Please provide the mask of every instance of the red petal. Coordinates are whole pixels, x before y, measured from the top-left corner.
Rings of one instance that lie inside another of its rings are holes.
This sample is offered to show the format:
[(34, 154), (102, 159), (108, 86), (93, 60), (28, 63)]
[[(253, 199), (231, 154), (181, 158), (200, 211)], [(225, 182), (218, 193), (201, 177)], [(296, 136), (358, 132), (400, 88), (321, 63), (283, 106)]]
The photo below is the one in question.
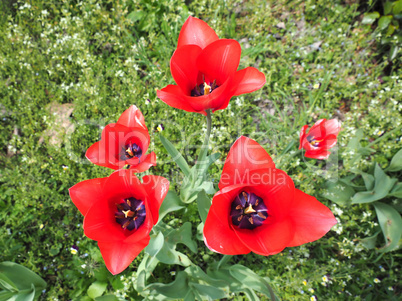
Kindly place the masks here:
[(332, 119), (327, 121), (326, 122), (324, 126), (326, 131), (326, 135), (335, 135), (336, 138), (341, 128), (341, 126), (340, 122), (336, 119)]
[(190, 95), (191, 91), (196, 87), (197, 83), (198, 74), (198, 69), (196, 63), (198, 57), (202, 50), (199, 46), (195, 45), (186, 45), (177, 49), (174, 53), (171, 59), (170, 64), (171, 73), (174, 79), (177, 84), (186, 94)]
[(292, 247), (317, 240), (326, 234), (337, 222), (334, 216), (328, 207), (319, 202), (316, 198), (296, 189), (295, 194), (295, 201), (291, 209), (290, 216), (292, 220), (295, 234), (292, 240), (288, 245)]
[(299, 148), (300, 150), (303, 146), (303, 141), (306, 136), (306, 130), (308, 127), (308, 125), (304, 125), (301, 129), (300, 131), (299, 138)]
[(218, 39), (218, 37), (213, 29), (209, 27), (207, 23), (197, 18), (190, 16), (188, 18), (182, 27), (179, 36), (177, 48), (181, 47), (184, 45), (197, 45), (202, 48), (204, 48), (211, 43)]
[(313, 125), (309, 131), (308, 130), (307, 136), (311, 136), (319, 140), (324, 138), (326, 134), (325, 125), (325, 124), (327, 120), (325, 119), (320, 119)]
[(239, 239), (236, 234), (230, 226), (231, 221), (229, 216), (231, 204), (233, 200), (243, 187), (233, 186), (223, 191), (225, 192), (220, 191), (214, 195), (212, 202), (204, 227), (203, 234), (205, 243), (210, 250), (218, 253), (230, 255), (248, 254), (250, 251)]
[(206, 47), (199, 55), (197, 61), (198, 70), (205, 76), (205, 81), (213, 82), (215, 79), (218, 86), (222, 85), (228, 78), (234, 76), (239, 64), (241, 53), (241, 49), (240, 45), (236, 40), (226, 39), (219, 39)]
[(282, 251), (289, 243), (292, 239), (294, 232), (291, 220), (289, 219), (275, 220), (269, 221), (269, 216), (267, 219), (267, 224), (264, 224), (261, 226), (252, 230), (244, 229), (237, 229), (236, 233), (240, 240), (253, 252), (262, 255), (266, 256), (276, 254)]
[(140, 127), (147, 131), (149, 131), (148, 130), (145, 124), (144, 117), (140, 110), (134, 105), (133, 104), (130, 108), (124, 111), (116, 123), (127, 127)]
[(173, 85), (169, 85), (167, 86), (161, 90), (157, 90), (157, 96), (164, 102), (168, 105), (175, 108), (187, 111), (188, 112), (195, 112), (200, 113), (206, 115), (206, 113), (197, 111), (192, 107), (186, 99), (185, 95), (179, 86)]
[(95, 204), (102, 195), (103, 186), (107, 178), (97, 178), (83, 181), (78, 183), (69, 189), (70, 197), (75, 205), (81, 213), (81, 214), (85, 215), (93, 204)]
[(306, 151), (304, 156), (309, 158), (318, 159), (328, 159), (329, 156), (331, 152), (324, 150), (319, 151), (321, 152), (307, 151)]
[(120, 198), (135, 197), (138, 199), (146, 199), (147, 194), (144, 188), (139, 180), (136, 176), (134, 171), (130, 169), (128, 170), (123, 169), (114, 172), (110, 175), (105, 184), (104, 193), (106, 198)]
[(224, 187), (236, 184), (241, 184), (243, 180), (239, 180), (248, 175), (251, 171), (263, 169), (274, 168), (275, 166), (274, 162), (265, 150), (255, 141), (242, 135), (233, 145), (230, 150), (224, 165), (219, 185), (220, 190)]
[(99, 141), (91, 145), (88, 149), (86, 153), (86, 157), (91, 163), (113, 169), (117, 169), (119, 167), (114, 164), (109, 163), (107, 159), (106, 150), (104, 144)]
[(159, 218), (159, 210), (162, 203), (169, 189), (169, 182), (166, 178), (159, 176), (147, 175), (142, 178), (143, 182), (143, 186), (149, 196), (148, 203), (152, 217), (153, 223), (156, 224)]
[(247, 67), (247, 68), (240, 70), (235, 73), (235, 77), (233, 85), (236, 87), (233, 95), (239, 95), (252, 92), (257, 90), (264, 86), (266, 79), (264, 74), (253, 67)]
[(147, 170), (152, 166), (156, 166), (156, 154), (153, 152), (152, 152), (144, 157), (141, 157), (141, 162), (136, 165), (131, 165), (130, 167), (134, 172), (139, 173), (143, 172)]
[(322, 147), (325, 149), (329, 149), (335, 146), (337, 142), (337, 137), (335, 135), (331, 134), (332, 135), (327, 135), (325, 138), (325, 139), (322, 144), (324, 145)]
[(112, 242), (114, 243), (106, 242), (98, 242), (99, 247), (103, 258), (105, 262), (107, 269), (114, 275), (118, 274), (125, 270), (138, 255), (149, 243), (150, 237), (142, 240), (136, 243)]

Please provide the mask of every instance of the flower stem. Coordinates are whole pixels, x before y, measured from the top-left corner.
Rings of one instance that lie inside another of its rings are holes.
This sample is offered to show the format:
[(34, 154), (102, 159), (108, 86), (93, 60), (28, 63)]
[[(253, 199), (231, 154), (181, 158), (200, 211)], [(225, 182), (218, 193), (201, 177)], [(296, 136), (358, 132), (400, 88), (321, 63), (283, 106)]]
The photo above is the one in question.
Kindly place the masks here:
[(207, 130), (206, 135), (204, 139), (204, 143), (203, 144), (197, 161), (197, 165), (205, 163), (204, 162), (208, 151), (210, 136), (212, 124), (211, 111), (209, 108), (207, 111), (206, 109), (207, 117), (206, 115), (207, 123)]

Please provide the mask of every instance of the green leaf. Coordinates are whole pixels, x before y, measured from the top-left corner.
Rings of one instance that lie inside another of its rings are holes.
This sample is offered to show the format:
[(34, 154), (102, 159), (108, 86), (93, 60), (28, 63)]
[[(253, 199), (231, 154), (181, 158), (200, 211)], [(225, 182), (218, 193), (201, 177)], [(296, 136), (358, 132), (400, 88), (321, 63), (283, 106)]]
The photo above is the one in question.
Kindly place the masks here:
[(402, 170), (402, 149), (400, 149), (393, 157), (390, 164), (386, 170), (386, 171), (391, 172), (396, 172)]
[(391, 196), (397, 197), (398, 198), (402, 198), (402, 182), (400, 182), (396, 184), (388, 195)]
[(119, 299), (114, 295), (110, 294), (108, 295), (97, 297), (94, 299), (97, 301), (119, 301)]
[(361, 239), (360, 241), (363, 245), (365, 247), (368, 249), (374, 249), (376, 245), (377, 238), (378, 234), (382, 231), (377, 231), (373, 236)]
[(181, 271), (177, 273), (176, 279), (171, 283), (167, 284), (157, 283), (150, 284), (145, 288), (153, 294), (158, 295), (162, 295), (169, 298), (178, 299), (182, 299), (190, 290), (188, 283), (188, 278), (186, 273)]
[(160, 133), (159, 137), (163, 145), (169, 154), (173, 159), (182, 171), (186, 177), (190, 173), (190, 169), (186, 161), (180, 152), (177, 151), (177, 150), (171, 142), (161, 134)]
[(208, 213), (209, 209), (211, 205), (211, 200), (207, 195), (205, 191), (202, 191), (198, 193), (197, 200), (198, 211), (200, 215), (201, 220), (205, 223)]
[(402, 12), (402, 0), (397, 0), (399, 1), (395, 1), (394, 3), (392, 12), (394, 15), (399, 14)]
[(107, 287), (107, 283), (106, 282), (102, 282), (96, 281), (95, 282), (91, 284), (87, 291), (88, 296), (94, 299), (102, 295), (105, 291)]
[(401, 237), (402, 231), (402, 219), (400, 214), (391, 206), (380, 202), (377, 202), (373, 204), (375, 208), (377, 215), (378, 220), (384, 236), (386, 243), (383, 247), (378, 250), (384, 252), (392, 251), (398, 247), (398, 244)]
[(16, 286), (5, 274), (1, 273), (0, 274), (0, 288), (5, 290), (12, 291), (18, 291), (18, 288)]
[(351, 203), (351, 198), (355, 193), (354, 189), (344, 183), (339, 181), (337, 182), (327, 181), (326, 186), (327, 188), (322, 195), (326, 198), (337, 204), (341, 206), (345, 206)]
[(368, 203), (380, 200), (387, 196), (389, 192), (392, 188), (397, 180), (389, 177), (385, 174), (378, 164), (376, 164), (375, 169), (374, 175), (375, 181), (374, 189), (370, 191), (360, 192), (356, 193), (352, 198), (352, 204), (361, 203)]
[(379, 19), (378, 23), (378, 27), (380, 30), (384, 30), (388, 27), (391, 22), (393, 18), (392, 16), (383, 16)]
[(362, 172), (361, 174), (365, 184), (366, 189), (368, 190), (372, 190), (374, 187), (375, 180), (373, 175), (371, 175), (367, 173)]
[[(34, 292), (36, 291), (38, 295), (46, 286), (46, 282), (40, 277), (37, 274), (21, 265), (11, 262), (7, 261), (0, 263), (0, 271), (1, 279), (3, 280), (3, 284), (8, 283), (8, 285), (12, 286), (21, 291), (27, 290), (30, 292), (34, 286)], [(27, 294), (30, 296), (31, 293)]]
[(168, 192), (160, 208), (159, 213), (159, 219), (158, 223), (160, 221), (170, 212), (176, 211), (181, 209), (184, 208), (180, 199), (174, 191), (168, 191)]
[(362, 24), (371, 24), (375, 22), (380, 16), (381, 15), (377, 12), (371, 12), (373, 13), (368, 13), (364, 15), (364, 17), (362, 21)]
[(252, 289), (260, 292), (266, 295), (267, 297), (270, 296), (271, 300), (276, 300), (275, 294), (272, 289), (268, 283), (264, 278), (259, 276), (249, 269), (241, 265), (235, 265), (229, 268), (230, 274), (245, 286)]
[(390, 14), (392, 10), (393, 2), (391, 1), (385, 1), (387, 2), (383, 3), (384, 13), (384, 15), (386, 15)]
[(151, 235), (151, 237), (150, 241), (148, 245), (145, 249), (145, 253), (146, 251), (150, 256), (154, 257), (162, 248), (164, 243), (164, 237), (161, 231), (156, 235)]

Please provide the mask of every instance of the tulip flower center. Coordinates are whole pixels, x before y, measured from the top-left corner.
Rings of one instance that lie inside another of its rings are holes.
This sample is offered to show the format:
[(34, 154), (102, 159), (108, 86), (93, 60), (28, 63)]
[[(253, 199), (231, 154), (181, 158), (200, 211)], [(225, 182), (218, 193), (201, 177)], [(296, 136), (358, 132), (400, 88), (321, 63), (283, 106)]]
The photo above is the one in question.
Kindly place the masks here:
[(316, 147), (320, 146), (318, 145), (325, 139), (319, 140), (315, 139), (315, 137), (313, 136), (308, 136), (306, 137), (307, 141), (313, 146)]
[(116, 204), (117, 210), (115, 214), (115, 218), (117, 223), (121, 225), (123, 229), (131, 230), (138, 229), (143, 223), (145, 219), (146, 215), (145, 206), (143, 202), (132, 197), (124, 199), (122, 203)]
[(253, 193), (248, 193), (243, 191), (234, 200), (231, 205), (231, 210), (230, 214), (232, 221), (233, 225), (237, 226), (241, 229), (249, 229), (251, 230), (263, 224), (264, 220), (268, 217), (267, 208), (264, 203), (262, 199)]
[(201, 84), (196, 86), (191, 92), (191, 96), (195, 97), (207, 95), (209, 94), (219, 86), (216, 84), (216, 80), (212, 81), (214, 82), (208, 84), (208, 83), (205, 82)]
[(121, 153), (121, 159), (124, 160), (130, 159), (134, 157), (140, 158), (142, 155), (142, 150), (137, 144), (130, 142), (124, 146)]

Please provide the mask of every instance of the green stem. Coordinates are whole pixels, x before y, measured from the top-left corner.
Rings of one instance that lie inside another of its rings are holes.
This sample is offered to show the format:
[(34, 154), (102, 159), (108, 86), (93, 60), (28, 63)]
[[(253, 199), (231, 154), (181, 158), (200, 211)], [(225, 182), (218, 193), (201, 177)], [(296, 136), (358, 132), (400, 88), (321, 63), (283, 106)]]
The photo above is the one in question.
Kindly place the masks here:
[(374, 141), (368, 144), (367, 147), (372, 147), (370, 146), (374, 145), (380, 141), (391, 135), (393, 133), (401, 129), (402, 127), (402, 125), (400, 125), (400, 126), (390, 131), (382, 136), (378, 138)]
[(204, 139), (204, 143), (203, 144), (197, 161), (197, 165), (205, 163), (205, 161), (204, 163), (208, 151), (210, 136), (212, 124), (211, 114), (211, 110), (209, 108), (207, 111), (206, 109), (207, 117), (206, 115), (207, 121), (207, 130), (206, 135)]

